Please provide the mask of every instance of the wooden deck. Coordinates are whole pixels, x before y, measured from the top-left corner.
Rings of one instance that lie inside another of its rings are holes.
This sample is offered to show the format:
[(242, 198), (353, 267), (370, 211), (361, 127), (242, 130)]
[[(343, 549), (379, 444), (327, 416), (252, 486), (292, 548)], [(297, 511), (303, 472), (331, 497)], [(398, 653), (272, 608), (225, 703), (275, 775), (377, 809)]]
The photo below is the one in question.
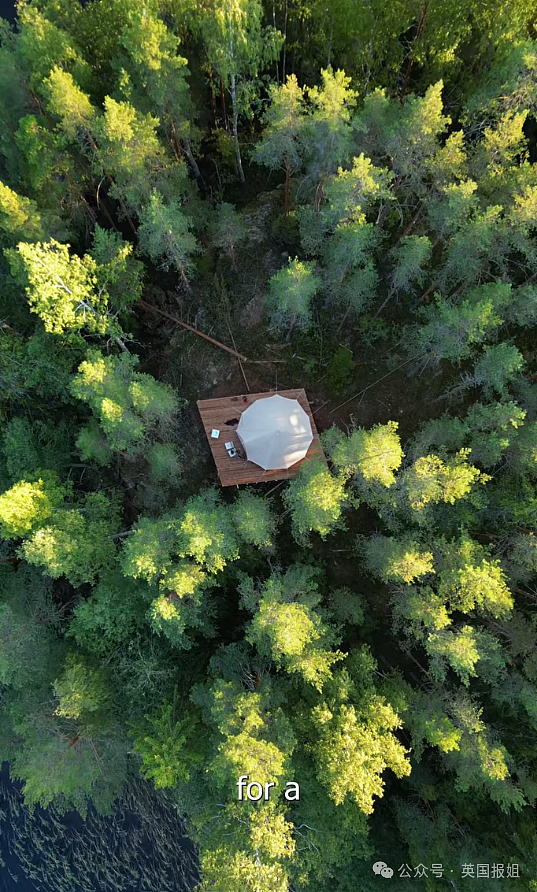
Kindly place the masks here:
[[(236, 430), (241, 415), (254, 401), (275, 395), (276, 391), (219, 398), (196, 401), (211, 451), (216, 465), (221, 485), (226, 486), (267, 482), (289, 479), (296, 476), (303, 461), (313, 458), (318, 458), (326, 464), (326, 460), (306, 394), (304, 389), (277, 391), (281, 396), (297, 400), (309, 417), (314, 438), (305, 457), (288, 469), (270, 470), (266, 471), (254, 463), (247, 460)], [(238, 456), (231, 458), (228, 454), (224, 444), (229, 441), (233, 442), (238, 452)], [(212, 439), (211, 434), (213, 429), (220, 430), (219, 439)]]

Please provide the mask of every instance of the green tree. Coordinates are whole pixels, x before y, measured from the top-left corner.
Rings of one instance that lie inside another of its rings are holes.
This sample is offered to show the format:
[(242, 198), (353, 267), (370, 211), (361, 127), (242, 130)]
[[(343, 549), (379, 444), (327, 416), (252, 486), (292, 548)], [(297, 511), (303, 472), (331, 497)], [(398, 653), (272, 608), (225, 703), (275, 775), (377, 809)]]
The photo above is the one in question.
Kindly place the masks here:
[(324, 195), (325, 181), (329, 175), (336, 173), (338, 169), (347, 159), (350, 153), (352, 142), (351, 111), (355, 104), (357, 93), (350, 88), (351, 79), (341, 69), (335, 72), (329, 67), (321, 70), (322, 87), (311, 87), (308, 92), (308, 98), (313, 106), (313, 113), (307, 122), (307, 127), (304, 132), (304, 143), (310, 159), (309, 165), (310, 173), (316, 183), (315, 196), (315, 209), (319, 211)]
[(201, 22), (202, 34), (210, 63), (215, 69), (230, 93), (232, 106), (232, 127), (237, 169), (240, 180), (245, 182), (238, 136), (238, 124), (239, 114), (249, 114), (252, 101), (255, 94), (255, 79), (263, 66), (277, 57), (281, 44), (279, 34), (271, 27), (262, 28), (262, 7), (259, 0), (224, 0), (226, 2), (211, 4), (203, 16)]
[(462, 793), (471, 790), (476, 793), (487, 794), (505, 812), (520, 810), (525, 801), (522, 791), (513, 782), (509, 771), (510, 755), (502, 744), (494, 740), (490, 731), (481, 718), (482, 710), (468, 696), (460, 695), (452, 702), (450, 711), (456, 723), (463, 731), (459, 746), (446, 755), (446, 764), (456, 772), (455, 789)]
[(332, 235), (326, 239), (323, 248), (326, 288), (333, 302), (351, 308), (357, 313), (373, 300), (377, 288), (378, 276), (372, 254), (380, 242), (380, 231), (372, 224), (361, 221), (337, 226)]
[(131, 729), (134, 740), (134, 750), (140, 756), (142, 763), (141, 772), (146, 778), (151, 779), (157, 789), (175, 787), (178, 781), (189, 781), (190, 771), (202, 758), (193, 745), (192, 737), (195, 732), (195, 721), (189, 716), (180, 720), (175, 717), (173, 704), (168, 702), (162, 705), (160, 712), (146, 715), (142, 724)]
[(0, 528), (4, 539), (24, 537), (44, 524), (51, 516), (56, 508), (63, 500), (67, 489), (61, 485), (54, 474), (47, 473), (33, 482), (23, 480), (17, 483), (0, 496)]
[(24, 564), (15, 569), (14, 565), (4, 564), (0, 569), (2, 599), (0, 603), (0, 634), (3, 642), (0, 658), (0, 681), (4, 686), (23, 691), (47, 682), (54, 671), (61, 654), (57, 633), (60, 625), (60, 612), (54, 602), (50, 582), (34, 569)]
[(281, 269), (271, 277), (269, 284), (269, 294), (267, 298), (267, 303), (271, 313), (271, 325), (278, 330), (288, 328), (288, 339), (295, 327), (304, 328), (310, 327), (312, 318), (311, 301), (321, 286), (321, 280), (315, 273), (315, 263), (300, 261), (295, 258), (289, 261), (288, 266)]
[(501, 325), (503, 320), (500, 315), (509, 300), (511, 287), (499, 281), (468, 292), (467, 298), (457, 304), (438, 295), (433, 305), (424, 312), (426, 322), (416, 333), (416, 345), (426, 358), (425, 362), (437, 364), (443, 359), (459, 363), (471, 354), (473, 346), (481, 344)]
[(160, 267), (166, 270), (173, 265), (179, 273), (186, 288), (190, 289), (189, 278), (193, 271), (193, 255), (199, 252), (198, 242), (191, 231), (192, 224), (182, 211), (180, 202), (173, 200), (166, 203), (160, 194), (155, 189), (151, 194), (147, 204), (140, 213), (140, 225), (138, 231), (140, 251), (151, 258), (154, 263), (160, 262)]
[(519, 429), (524, 430), (524, 423), (526, 416), (526, 411), (513, 401), (504, 403), (498, 402), (490, 404), (475, 403), (468, 411), (466, 419), (470, 435), (469, 440), (472, 458), (487, 468), (495, 466), (501, 459), (503, 454), (512, 443), (516, 442), (519, 436)]
[(47, 523), (31, 534), (20, 548), (20, 554), (28, 563), (41, 568), (45, 574), (56, 579), (64, 574), (75, 587), (87, 582), (92, 584), (103, 568), (110, 568), (115, 556), (114, 538), (119, 528), (119, 519), (117, 509), (104, 493), (88, 493), (81, 508), (58, 508)]
[(186, 60), (179, 52), (179, 40), (170, 28), (155, 14), (155, 10), (131, 5), (118, 40), (128, 55), (126, 66), (129, 72), (128, 93), (134, 88), (137, 102), (147, 106), (147, 111), (156, 111), (170, 138), (177, 158), (184, 152), (195, 177), (199, 180), (200, 172), (194, 156), (194, 147), (198, 140), (198, 131), (193, 123), (195, 111), (190, 95), (187, 79), (189, 73)]
[(91, 255), (96, 264), (95, 274), (97, 289), (107, 292), (111, 307), (115, 313), (124, 313), (139, 300), (142, 294), (143, 276), (143, 265), (132, 256), (133, 250), (132, 245), (122, 239), (119, 234), (96, 225), (93, 236)]
[[(139, 267), (130, 258), (132, 248), (117, 238), (101, 236), (97, 232), (93, 249), (97, 259), (89, 253), (81, 257), (69, 253), (69, 246), (54, 241), (32, 244), (20, 242), (15, 250), (8, 251), (13, 276), (24, 285), (31, 311), (37, 314), (44, 324), (46, 331), (58, 334), (78, 334), (82, 332), (110, 336), (125, 350), (122, 339), (124, 335), (116, 317), (139, 298), (141, 287)], [(128, 284), (132, 290), (125, 290)]]
[[(255, 646), (261, 655), (269, 658), (279, 667), (283, 666), (288, 673), (301, 675), (305, 681), (320, 690), (331, 673), (331, 666), (343, 658), (342, 652), (331, 650), (338, 640), (334, 630), (323, 620), (321, 614), (316, 610), (320, 601), (320, 594), (314, 576), (308, 568), (298, 565), (289, 569), (284, 576), (272, 576), (263, 586), (257, 600), (257, 610), (245, 633), (246, 640)], [(253, 596), (251, 584), (243, 583), (246, 602)]]
[(322, 539), (342, 525), (342, 509), (349, 500), (345, 490), (345, 481), (340, 477), (333, 476), (325, 465), (319, 461), (311, 460), (302, 464), (298, 476), (291, 481), (284, 495), (285, 504), (291, 513), (294, 537), (302, 544), (308, 543), (308, 534), (313, 531), (319, 533)]
[(486, 396), (491, 396), (494, 392), (503, 397), (507, 386), (516, 378), (524, 366), (524, 358), (515, 345), (506, 343), (502, 343), (497, 345), (485, 346), (483, 353), (477, 361), (472, 372), (472, 380), (477, 385), (482, 387)]
[(238, 534), (243, 542), (265, 550), (272, 550), (274, 546), (276, 520), (271, 510), (271, 505), (268, 500), (248, 490), (240, 491), (232, 507), (233, 520)]
[(354, 477), (362, 487), (372, 483), (378, 483), (385, 487), (391, 487), (395, 482), (394, 471), (400, 467), (403, 456), (399, 435), (397, 434), (398, 424), (391, 421), (384, 425), (376, 425), (369, 431), (359, 428), (347, 437), (336, 428), (332, 428), (323, 437), (323, 443), (336, 470), (346, 479)]
[(488, 632), (474, 629), (469, 624), (453, 629), (445, 629), (437, 633), (430, 635), (425, 643), (425, 647), (430, 658), (429, 669), (434, 679), (441, 682), (445, 680), (448, 666), (459, 676), (464, 685), (469, 686), (470, 677), (481, 674), (481, 664), (486, 663), (488, 672), (494, 666), (496, 676), (505, 666), (505, 660), (501, 653), (501, 646), (498, 640)]
[(239, 833), (235, 835), (231, 845), (222, 844), (221, 840), (215, 839), (212, 845), (203, 851), (201, 858), (203, 880), (199, 892), (230, 892), (239, 887), (249, 892), (288, 892), (290, 879), (288, 864), (295, 850), (295, 841), (292, 835), (292, 826), (281, 813), (275, 813), (271, 807), (264, 805), (246, 815), (241, 812), (237, 813), (237, 805), (226, 810), (223, 832), (229, 832), (228, 828), (239, 826)]
[[(370, 674), (375, 664), (366, 651), (358, 654), (350, 664), (350, 669), (341, 669), (334, 677), (332, 695), (315, 707), (312, 715), (317, 739), (313, 747), (318, 779), (336, 805), (342, 804), (349, 795), (366, 815), (372, 813), (374, 796), (382, 796), (384, 785), (382, 774), (389, 767), (399, 778), (410, 774), (410, 764), (406, 758), (407, 752), (397, 739), (393, 732), (403, 724), (392, 706), (375, 693)], [(353, 670), (358, 671), (361, 685), (352, 682)], [(356, 701), (350, 701), (353, 693)]]
[(224, 251), (229, 254), (234, 269), (237, 269), (235, 254), (235, 249), (247, 236), (247, 230), (235, 208), (230, 203), (222, 202), (217, 207), (214, 215), (211, 217), (209, 225), (209, 235), (213, 246)]
[(300, 87), (295, 75), (289, 75), (285, 83), (278, 86), (272, 83), (269, 87), (270, 104), (264, 115), (263, 122), (265, 126), (262, 139), (256, 146), (255, 155), (256, 161), (272, 169), (285, 169), (284, 215), (288, 215), (290, 206), (290, 183), (292, 175), (300, 169), (302, 163), (301, 136), (305, 123), (304, 88)]
[(364, 150), (375, 161), (390, 157), (394, 176), (392, 188), (397, 191), (403, 187), (423, 198), (427, 192), (433, 159), (439, 148), (439, 141), (451, 120), (443, 114), (442, 92), (443, 84), (441, 80), (427, 88), (424, 96), (409, 95), (403, 103), (398, 104), (390, 100), (384, 90), (376, 89), (365, 98), (363, 110), (357, 115), (357, 123), (363, 134), (361, 140)]
[(363, 547), (364, 558), (367, 569), (385, 582), (400, 582), (411, 583), (424, 576), (435, 572), (433, 566), (433, 556), (432, 552), (424, 550), (419, 542), (410, 538), (397, 539), (380, 536), (373, 536), (364, 542)]
[(13, 330), (5, 328), (0, 339), (0, 402), (6, 406), (20, 402), (35, 406), (47, 405), (49, 411), (53, 406), (70, 401), (69, 388), (73, 365), (80, 361), (81, 345), (70, 340), (67, 344), (39, 327), (28, 339)]
[(391, 287), (396, 291), (414, 291), (416, 286), (422, 285), (425, 277), (424, 267), (430, 262), (432, 246), (428, 236), (404, 236), (398, 246), (394, 248), (391, 255), (394, 261), (394, 266), (391, 276)]
[(80, 599), (74, 609), (67, 633), (76, 643), (80, 649), (100, 659), (110, 656), (116, 660), (121, 652), (128, 648), (129, 642), (135, 639), (137, 631), (145, 624), (145, 612), (154, 592), (143, 583), (124, 576), (115, 565), (111, 570), (101, 572), (100, 577), (89, 598)]
[(78, 139), (88, 142), (90, 150), (96, 148), (91, 131), (97, 119), (97, 109), (92, 105), (89, 95), (80, 88), (72, 75), (58, 66), (53, 66), (43, 84), (49, 111), (60, 119), (60, 126), (67, 139), (74, 141)]
[(62, 674), (53, 682), (53, 690), (58, 702), (54, 714), (65, 718), (78, 719), (82, 714), (99, 712), (105, 708), (110, 698), (110, 692), (105, 674), (99, 669), (91, 666), (86, 660), (72, 652), (67, 655)]
[(362, 152), (358, 157), (354, 157), (350, 169), (339, 167), (336, 175), (328, 180), (325, 190), (326, 204), (322, 209), (321, 214), (330, 225), (358, 222), (363, 216), (367, 217), (377, 210), (377, 219), (384, 216), (384, 208), (395, 200), (391, 187), (394, 174), (385, 167), (377, 167)]
[(192, 699), (205, 710), (207, 723), (218, 729), (220, 742), (216, 744), (214, 756), (206, 766), (212, 781), (220, 790), (225, 790), (230, 783), (234, 786), (238, 777), (242, 774), (256, 779), (263, 785), (267, 782), (278, 782), (287, 774), (288, 760), (296, 742), (290, 723), (280, 708), (271, 709), (269, 690), (260, 692), (244, 691), (239, 683), (218, 679), (209, 686), (193, 688)]
[(10, 757), (12, 775), (22, 781), (25, 800), (29, 806), (40, 805), (44, 808), (53, 803), (62, 811), (76, 809), (85, 817), (90, 800), (100, 811), (108, 812), (125, 784), (127, 771), (127, 741), (118, 723), (108, 714), (96, 721), (90, 718), (91, 713), (78, 719), (55, 716), (52, 710), (44, 708), (41, 698), (35, 698), (24, 704), (13, 702), (10, 712), (11, 730), (17, 745)]
[(117, 102), (108, 95), (104, 102), (104, 111), (95, 124), (94, 131), (98, 146), (95, 160), (113, 179), (111, 194), (118, 199), (125, 199), (128, 207), (137, 214), (150, 200), (152, 184), (156, 181), (157, 171), (164, 166), (164, 153), (156, 133), (159, 120), (150, 114), (142, 115), (129, 102)]
[(38, 241), (46, 238), (40, 213), (35, 202), (18, 194), (0, 181), (0, 226), (11, 244), (16, 243), (23, 238)]
[(461, 449), (454, 457), (445, 461), (438, 456), (433, 454), (421, 457), (415, 461), (411, 467), (404, 471), (401, 477), (401, 485), (406, 499), (413, 510), (420, 510), (431, 504), (442, 502), (453, 504), (459, 499), (464, 498), (469, 495), (475, 483), (486, 483), (490, 478), (468, 463), (469, 449)]
[(438, 591), (442, 598), (449, 602), (452, 608), (468, 612), (474, 609), (494, 617), (508, 616), (513, 606), (513, 599), (507, 584), (506, 578), (498, 560), (490, 558), (486, 550), (466, 535), (456, 543), (443, 545), (440, 550), (440, 560), (438, 569), (439, 581)]
[[(118, 357), (104, 356), (97, 350), (88, 350), (86, 360), (80, 364), (77, 374), (72, 382), (71, 391), (74, 397), (88, 403), (98, 420), (107, 442), (112, 449), (138, 455), (143, 450), (151, 434), (158, 428), (167, 429), (178, 408), (178, 399), (171, 389), (148, 375), (134, 371), (138, 361), (137, 357), (124, 353)], [(87, 450), (89, 444), (90, 452), (84, 452), (89, 457), (101, 454), (106, 458), (106, 452), (99, 452), (94, 429), (89, 428), (79, 444)]]

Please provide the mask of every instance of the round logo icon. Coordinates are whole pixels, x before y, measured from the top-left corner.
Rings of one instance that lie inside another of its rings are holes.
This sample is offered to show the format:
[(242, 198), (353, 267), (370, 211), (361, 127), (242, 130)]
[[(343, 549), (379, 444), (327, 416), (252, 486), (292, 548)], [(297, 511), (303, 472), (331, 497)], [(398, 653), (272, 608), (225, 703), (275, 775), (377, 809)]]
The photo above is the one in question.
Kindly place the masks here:
[(375, 874), (380, 875), (386, 878), (391, 878), (393, 875), (393, 869), (388, 866), (384, 861), (378, 861), (373, 864), (372, 870)]

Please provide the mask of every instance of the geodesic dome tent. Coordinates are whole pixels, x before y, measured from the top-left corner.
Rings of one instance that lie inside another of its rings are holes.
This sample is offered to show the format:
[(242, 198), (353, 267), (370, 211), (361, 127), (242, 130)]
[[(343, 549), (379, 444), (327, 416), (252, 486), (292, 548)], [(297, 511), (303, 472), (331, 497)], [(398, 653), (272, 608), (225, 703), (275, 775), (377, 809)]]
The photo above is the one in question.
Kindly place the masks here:
[(305, 457), (314, 438), (309, 417), (296, 399), (291, 399), (277, 395), (258, 399), (242, 413), (237, 429), (237, 433), (245, 450), (248, 459), (266, 470), (287, 469)]

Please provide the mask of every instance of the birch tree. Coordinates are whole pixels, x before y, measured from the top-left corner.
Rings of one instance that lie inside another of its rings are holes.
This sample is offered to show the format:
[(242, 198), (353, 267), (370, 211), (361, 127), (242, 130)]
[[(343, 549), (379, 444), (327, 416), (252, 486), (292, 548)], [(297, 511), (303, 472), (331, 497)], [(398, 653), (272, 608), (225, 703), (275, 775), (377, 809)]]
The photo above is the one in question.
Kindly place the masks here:
[(202, 33), (210, 63), (216, 70), (230, 93), (232, 108), (232, 128), (237, 170), (241, 182), (245, 182), (238, 132), (239, 114), (251, 115), (251, 104), (256, 92), (255, 79), (265, 64), (275, 59), (279, 53), (281, 44), (280, 34), (271, 27), (262, 28), (263, 9), (259, 0), (223, 0), (212, 4), (202, 18)]

